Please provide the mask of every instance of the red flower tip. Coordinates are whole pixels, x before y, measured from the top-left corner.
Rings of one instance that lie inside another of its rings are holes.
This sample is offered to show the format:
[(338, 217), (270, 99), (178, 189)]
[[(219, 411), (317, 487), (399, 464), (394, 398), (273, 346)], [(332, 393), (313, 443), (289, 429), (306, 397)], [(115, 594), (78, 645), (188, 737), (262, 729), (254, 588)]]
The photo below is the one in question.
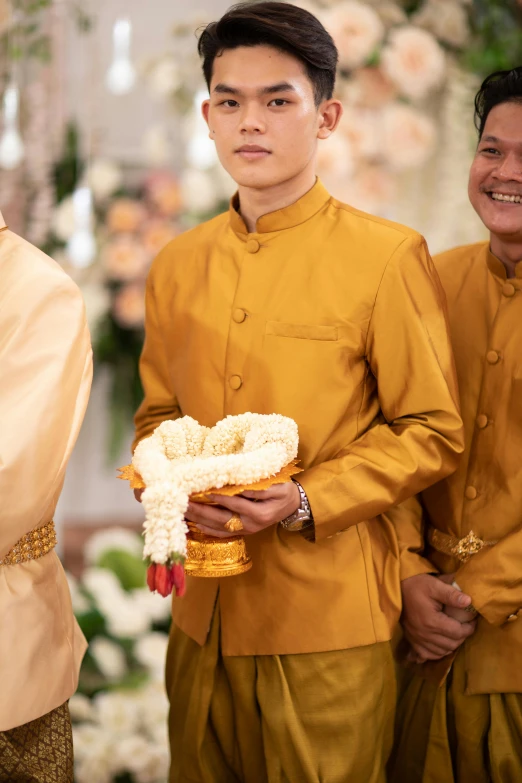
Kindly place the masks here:
[(165, 598), (171, 594), (173, 586), (173, 581), (170, 568), (166, 565), (161, 565), (157, 564), (156, 568), (155, 589)]
[(156, 563), (151, 563), (147, 570), (147, 584), (151, 592), (154, 592), (156, 588), (155, 586), (156, 574)]
[(176, 597), (182, 597), (185, 593), (185, 572), (184, 567), (182, 563), (175, 563), (172, 569), (174, 586), (176, 590)]

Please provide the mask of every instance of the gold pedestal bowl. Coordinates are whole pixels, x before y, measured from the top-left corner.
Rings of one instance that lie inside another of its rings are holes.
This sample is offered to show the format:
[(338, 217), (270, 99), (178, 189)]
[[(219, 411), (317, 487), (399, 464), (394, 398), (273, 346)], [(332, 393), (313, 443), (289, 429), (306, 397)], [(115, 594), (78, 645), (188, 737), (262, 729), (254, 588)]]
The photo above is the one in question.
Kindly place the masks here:
[(187, 555), (184, 565), (187, 575), (199, 577), (224, 577), (238, 575), (247, 571), (252, 567), (252, 562), (247, 552), (245, 539), (242, 535), (228, 538), (216, 538), (200, 532), (190, 521), (188, 525), (189, 531), (187, 537)]

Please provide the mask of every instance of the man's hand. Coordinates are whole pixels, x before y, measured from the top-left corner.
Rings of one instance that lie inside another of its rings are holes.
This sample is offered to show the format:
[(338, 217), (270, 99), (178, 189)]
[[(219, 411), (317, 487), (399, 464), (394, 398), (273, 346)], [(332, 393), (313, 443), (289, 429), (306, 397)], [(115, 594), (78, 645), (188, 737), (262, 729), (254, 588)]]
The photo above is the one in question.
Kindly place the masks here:
[(429, 660), (437, 660), (455, 651), (474, 632), (476, 623), (474, 621), (462, 623), (448, 616), (444, 611), (446, 607), (462, 610), (471, 603), (471, 598), (437, 577), (426, 574), (421, 574), (405, 579), (402, 583), (403, 609), (401, 621), (406, 637), (410, 644), (413, 652), (412, 659), (419, 663)]
[[(200, 503), (191, 502), (185, 515), (186, 519), (196, 524), (199, 530), (204, 533), (218, 538), (239, 535), (252, 534), (278, 523), (293, 513), (300, 505), (300, 496), (298, 488), (292, 480), (282, 484), (276, 484), (264, 491), (248, 491), (239, 496), (229, 497), (218, 495), (214, 495), (210, 498), (217, 506)], [(237, 533), (231, 533), (225, 529), (225, 525), (234, 513), (240, 517), (244, 529)]]
[[(469, 610), (470, 603), (468, 603), (468, 609), (457, 608), (448, 604), (444, 608), (445, 614), (461, 623), (461, 624), (468, 623), (476, 619), (477, 614), (476, 610), (472, 611)], [(438, 575), (438, 579), (448, 584), (452, 585), (455, 578), (455, 573)]]

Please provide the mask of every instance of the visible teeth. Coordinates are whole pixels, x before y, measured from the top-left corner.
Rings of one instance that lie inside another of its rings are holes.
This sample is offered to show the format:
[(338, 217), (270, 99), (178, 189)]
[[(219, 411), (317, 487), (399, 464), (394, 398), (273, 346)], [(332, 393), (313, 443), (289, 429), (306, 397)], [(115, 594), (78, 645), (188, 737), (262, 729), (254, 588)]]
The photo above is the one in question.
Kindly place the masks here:
[(522, 196), (507, 195), (499, 193), (490, 193), (491, 197), (495, 200), (499, 201), (515, 203), (522, 203)]

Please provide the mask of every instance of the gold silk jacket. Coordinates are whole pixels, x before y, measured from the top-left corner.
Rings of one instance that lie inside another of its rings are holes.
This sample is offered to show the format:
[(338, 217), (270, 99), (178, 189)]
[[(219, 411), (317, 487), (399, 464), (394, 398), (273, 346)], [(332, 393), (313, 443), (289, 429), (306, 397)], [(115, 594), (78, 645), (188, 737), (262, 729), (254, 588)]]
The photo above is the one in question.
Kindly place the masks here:
[[(75, 284), (57, 264), (30, 244), (8, 230), (0, 217), (0, 561), (22, 536), (52, 519), (64, 479), (66, 465), (80, 428), (88, 398), (92, 373), (91, 349), (81, 296)], [(80, 664), (87, 644), (73, 616), (70, 594), (64, 571), (55, 552), (51, 551), (39, 559), (11, 565), (0, 565), (0, 670), (1, 676), (0, 731), (5, 731), (40, 717), (64, 703), (76, 690)]]
[[(465, 642), (467, 693), (522, 692), (522, 490), (522, 358), (520, 347), (522, 336), (522, 260), (516, 267), (516, 278), (507, 280), (504, 266), (489, 250), (489, 244), (484, 242), (443, 253), (434, 259), (447, 297), (452, 341), (457, 369), (462, 414), (465, 430), (465, 450), (455, 473), (423, 492), (420, 499), (422, 507), (414, 498), (388, 515), (397, 524), (403, 555), (403, 578), (429, 569), (429, 562), (444, 574), (456, 571), (456, 582), (471, 598), (480, 615), (475, 634)], [(421, 520), (424, 509), (424, 523), (458, 539), (465, 537), (471, 531), (484, 541), (497, 543), (474, 554), (465, 564), (426, 545), (423, 558), (418, 554), (422, 551)], [(448, 670), (451, 660), (449, 656), (436, 668), (440, 674)]]
[(174, 601), (174, 622), (201, 645), (205, 642), (218, 591), (222, 625), (222, 647), (225, 655), (280, 654), (344, 649), (389, 640), (400, 611), (398, 546), (392, 526), (377, 516), (391, 505), (453, 471), (462, 448), (462, 427), (446, 323), (444, 296), (423, 238), (412, 230), (360, 212), (334, 200), (319, 182), (294, 204), (259, 218), (255, 233), (249, 234), (232, 201), (230, 211), (176, 238), (157, 257), (150, 272), (147, 289), (146, 336), (140, 367), (146, 397), (136, 416), (136, 442), (148, 435), (165, 419), (188, 414), (209, 427), (228, 414), (276, 412), (294, 418), (300, 433), (299, 456), (304, 472), (298, 477), (310, 500), (316, 527), (315, 544), (276, 525), (246, 539), (254, 567), (244, 575), (222, 579), (190, 578), (185, 598)]

